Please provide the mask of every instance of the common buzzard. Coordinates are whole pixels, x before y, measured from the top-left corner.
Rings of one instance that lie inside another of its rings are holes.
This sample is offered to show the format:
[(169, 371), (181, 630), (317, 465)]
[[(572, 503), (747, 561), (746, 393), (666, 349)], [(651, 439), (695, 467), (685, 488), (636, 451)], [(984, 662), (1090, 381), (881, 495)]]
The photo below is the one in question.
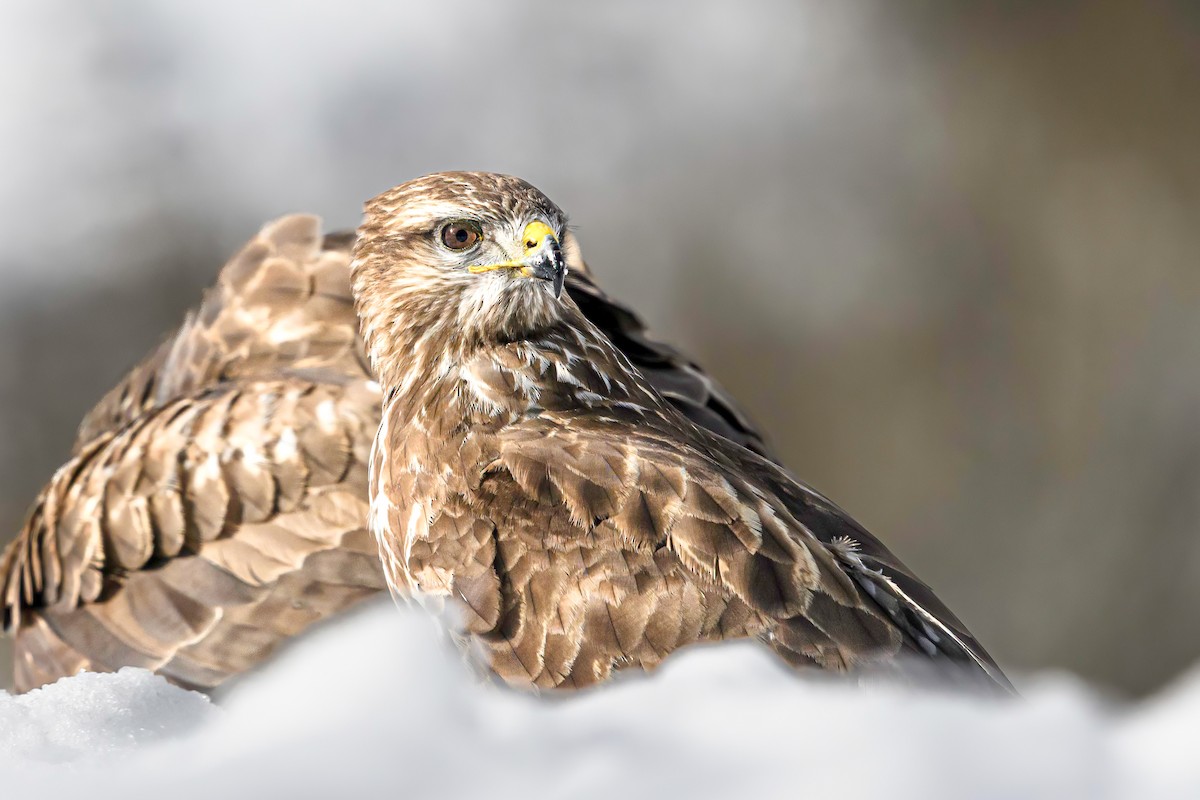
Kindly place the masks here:
[[(297, 215), (270, 224), (221, 270), (217, 284), (177, 331), (121, 381), (82, 422), (72, 456), (41, 492), (19, 537), (9, 546), (0, 565), (0, 600), (5, 628), (15, 635), (15, 685), (21, 692), (82, 670), (109, 671), (130, 665), (154, 669), (180, 685), (208, 690), (262, 661), (284, 640), (386, 588), (375, 544), (367, 530), (367, 456), (380, 420), (380, 396), (367, 365), (350, 296), (349, 249), (353, 234), (321, 236), (318, 219)], [(596, 288), (581, 261), (575, 261), (566, 292), (677, 408), (701, 425), (757, 451), (767, 452), (759, 436), (721, 389), (679, 354), (647, 337), (640, 319)]]
[(977, 641), (920, 580), (842, 510), (761, 455), (688, 420), (563, 288), (575, 242), (561, 210), (538, 190), (518, 178), (482, 173), (445, 173), (414, 180), (370, 200), (353, 249), (353, 292), (370, 361), (383, 391), (383, 416), (371, 453), (370, 525), (380, 544), (387, 581), (399, 591), (451, 598), (464, 610), (464, 632), (483, 649), (493, 670), (516, 686), (579, 687), (605, 680), (616, 668), (653, 666), (688, 643), (750, 637), (762, 640), (793, 665), (837, 670), (902, 664), (906, 655), (951, 676), (1007, 689), (1007, 680)]

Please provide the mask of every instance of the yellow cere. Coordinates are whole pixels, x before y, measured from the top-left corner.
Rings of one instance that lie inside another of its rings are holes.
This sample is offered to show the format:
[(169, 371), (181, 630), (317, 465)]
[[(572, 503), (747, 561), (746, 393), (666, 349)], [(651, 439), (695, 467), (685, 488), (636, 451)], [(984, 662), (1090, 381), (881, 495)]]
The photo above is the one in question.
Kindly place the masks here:
[(554, 231), (547, 225), (540, 221), (535, 221), (528, 224), (523, 233), (523, 244), (527, 253), (535, 251), (543, 244), (547, 237), (554, 238)]

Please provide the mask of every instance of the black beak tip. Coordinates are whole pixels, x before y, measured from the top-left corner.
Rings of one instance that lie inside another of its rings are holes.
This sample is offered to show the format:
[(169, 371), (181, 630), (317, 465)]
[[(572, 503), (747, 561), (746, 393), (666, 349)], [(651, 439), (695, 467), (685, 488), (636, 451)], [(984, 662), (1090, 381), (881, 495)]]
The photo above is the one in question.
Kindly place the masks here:
[(565, 281), (567, 269), (560, 250), (556, 247), (548, 253), (541, 254), (530, 266), (533, 277), (551, 283), (555, 298), (561, 297)]

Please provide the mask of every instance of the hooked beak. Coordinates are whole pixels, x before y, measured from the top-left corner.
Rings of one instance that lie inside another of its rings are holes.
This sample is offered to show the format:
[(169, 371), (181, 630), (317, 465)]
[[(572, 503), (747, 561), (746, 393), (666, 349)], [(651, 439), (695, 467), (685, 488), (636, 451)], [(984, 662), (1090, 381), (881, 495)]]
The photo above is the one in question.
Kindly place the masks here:
[(497, 264), (473, 266), (468, 268), (470, 272), (479, 273), (507, 268), (524, 277), (530, 277), (549, 282), (556, 298), (561, 296), (567, 271), (561, 246), (550, 227), (543, 222), (535, 221), (528, 224), (522, 234), (524, 253), (522, 258)]

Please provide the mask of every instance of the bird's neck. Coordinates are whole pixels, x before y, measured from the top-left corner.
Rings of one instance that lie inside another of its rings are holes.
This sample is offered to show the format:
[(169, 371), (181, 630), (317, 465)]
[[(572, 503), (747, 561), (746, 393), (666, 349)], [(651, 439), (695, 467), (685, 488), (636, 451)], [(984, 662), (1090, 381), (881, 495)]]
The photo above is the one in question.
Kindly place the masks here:
[(467, 341), (453, 335), (449, 341), (423, 343), (418, 336), (396, 342), (397, 369), (387, 370), (379, 377), (393, 422), (438, 420), (443, 433), (457, 431), (464, 435), (479, 425), (495, 429), (529, 416), (548, 412), (564, 414), (610, 413), (635, 414), (658, 408), (662, 400), (645, 388), (626, 358), (571, 303), (557, 323), (513, 339)]

